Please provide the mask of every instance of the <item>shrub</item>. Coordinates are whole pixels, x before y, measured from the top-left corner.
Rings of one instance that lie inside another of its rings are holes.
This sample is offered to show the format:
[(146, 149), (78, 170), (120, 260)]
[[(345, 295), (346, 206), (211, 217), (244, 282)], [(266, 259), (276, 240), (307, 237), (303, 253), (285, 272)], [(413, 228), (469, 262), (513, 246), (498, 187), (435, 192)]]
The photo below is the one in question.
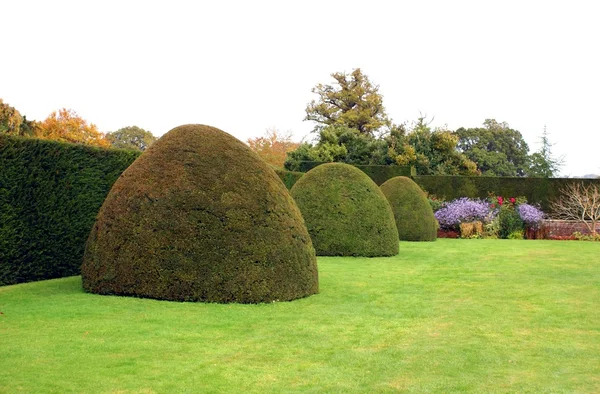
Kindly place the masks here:
[(139, 152), (102, 148), (38, 139), (9, 136), (0, 134), (0, 285), (6, 285), (75, 275), (79, 274), (86, 240), (101, 205), (114, 182), (125, 169), (139, 156)]
[(83, 287), (87, 291), (100, 294), (114, 294), (182, 301), (228, 302), (251, 303), (292, 300), (318, 292), (316, 256), (300, 213), (286, 188), (272, 169), (242, 142), (216, 128), (200, 125), (184, 125), (170, 131), (151, 146), (115, 183), (101, 209), (87, 243), (82, 268)]
[(494, 212), (490, 211), (490, 207), (488, 203), (484, 201), (463, 197), (444, 204), (444, 206), (435, 213), (435, 216), (438, 221), (441, 228), (447, 230), (458, 230), (460, 223), (479, 221), (486, 223), (490, 222), (493, 218)]
[(292, 187), (291, 192), (303, 215), (309, 232), (318, 255), (347, 256), (388, 256), (397, 254), (399, 249), (398, 234), (392, 210), (385, 196), (376, 184), (363, 172), (351, 165), (339, 163), (331, 163), (318, 166), (308, 172)]
[(523, 221), (516, 210), (511, 208), (502, 208), (498, 214), (499, 226), (499, 234), (500, 238), (508, 238), (512, 233), (519, 232), (521, 233), (521, 239), (524, 226)]
[(471, 222), (461, 223), (459, 224), (461, 238), (481, 238), (484, 231), (483, 227), (483, 223), (479, 221)]
[(521, 203), (517, 208), (519, 215), (522, 220), (527, 228), (538, 231), (544, 218), (544, 214), (541, 210), (534, 206), (526, 203)]
[(401, 176), (392, 178), (380, 186), (381, 190), (388, 200), (393, 211), (400, 240), (413, 241), (435, 241), (437, 237), (438, 224), (431, 207), (424, 192), (420, 188), (417, 184), (408, 177)]

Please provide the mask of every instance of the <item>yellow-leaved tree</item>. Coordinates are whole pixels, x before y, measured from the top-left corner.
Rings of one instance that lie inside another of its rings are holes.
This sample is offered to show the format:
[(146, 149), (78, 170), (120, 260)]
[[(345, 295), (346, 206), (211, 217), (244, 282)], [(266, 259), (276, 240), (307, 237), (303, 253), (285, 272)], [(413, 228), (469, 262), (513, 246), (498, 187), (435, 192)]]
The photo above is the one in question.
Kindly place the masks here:
[(98, 130), (95, 124), (89, 123), (78, 115), (76, 112), (70, 109), (63, 108), (58, 111), (53, 112), (41, 123), (36, 131), (36, 136), (43, 139), (48, 139), (76, 143), (105, 147), (110, 147), (111, 143), (105, 138), (105, 135)]

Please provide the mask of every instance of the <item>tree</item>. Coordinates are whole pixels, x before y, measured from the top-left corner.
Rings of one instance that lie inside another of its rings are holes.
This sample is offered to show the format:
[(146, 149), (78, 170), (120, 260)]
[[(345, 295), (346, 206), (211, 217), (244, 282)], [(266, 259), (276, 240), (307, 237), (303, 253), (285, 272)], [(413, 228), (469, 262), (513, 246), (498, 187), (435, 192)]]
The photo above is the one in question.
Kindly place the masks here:
[(328, 85), (318, 84), (311, 91), (319, 96), (319, 101), (312, 100), (307, 106), (305, 120), (311, 120), (323, 125), (339, 125), (358, 130), (362, 134), (373, 135), (383, 127), (391, 124), (383, 105), (383, 99), (379, 91), (379, 86), (372, 84), (367, 76), (363, 74), (358, 67), (349, 74), (337, 72), (330, 75), (336, 80), (335, 85)]
[(551, 152), (551, 147), (554, 145), (549, 142), (548, 134), (545, 125), (541, 139), (542, 145), (539, 151), (533, 153), (530, 157), (530, 165), (528, 173), (528, 176), (535, 177), (541, 177), (550, 178), (556, 176), (563, 165), (564, 161), (564, 157), (555, 158)]
[(596, 184), (586, 184), (581, 182), (577, 183), (569, 183), (562, 189), (559, 198), (551, 202), (550, 206), (555, 216), (558, 218), (570, 220), (576, 220), (584, 223), (594, 238), (597, 233), (597, 226), (600, 219), (600, 187)]
[(247, 142), (250, 148), (254, 151), (264, 160), (269, 163), (278, 167), (283, 167), (288, 152), (295, 150), (300, 146), (300, 144), (292, 141), (292, 133), (289, 131), (285, 133), (281, 133), (275, 128), (268, 128), (263, 136), (248, 139)]
[(28, 121), (25, 116), (22, 116), (19, 111), (6, 103), (0, 98), (0, 133), (25, 136), (23, 135), (34, 135), (36, 127), (36, 122)]
[(397, 164), (402, 165), (410, 165), (415, 167), (418, 174), (423, 175), (479, 175), (476, 164), (470, 160), (464, 155), (456, 150), (458, 141), (458, 137), (446, 129), (439, 128), (432, 131), (427, 122), (425, 116), (421, 116), (398, 146), (390, 150), (390, 155), (394, 157)]
[(482, 175), (493, 176), (525, 176), (527, 172), (529, 159), (528, 155), (529, 149), (520, 132), (510, 128), (506, 122), (499, 123), (493, 119), (485, 119), (483, 128), (459, 128), (455, 133), (459, 138), (457, 148), (469, 159), (477, 164), (477, 168)]
[(157, 138), (152, 133), (137, 126), (128, 126), (107, 134), (106, 138), (114, 148), (120, 148), (134, 150), (144, 151), (155, 142)]
[(52, 112), (39, 126), (36, 132), (36, 136), (43, 139), (47, 139), (105, 147), (109, 147), (110, 143), (105, 137), (103, 133), (99, 132), (96, 125), (87, 122), (74, 111), (70, 109), (63, 108), (56, 112)]
[(319, 129), (319, 137), (318, 142), (315, 146), (307, 142), (301, 145), (295, 150), (288, 153), (285, 163), (285, 168), (291, 170), (299, 170), (301, 161), (338, 162), (361, 165), (381, 165), (392, 164), (393, 162), (387, 155), (387, 142), (383, 139), (377, 139), (367, 134), (364, 134), (357, 130), (343, 125), (329, 125)]

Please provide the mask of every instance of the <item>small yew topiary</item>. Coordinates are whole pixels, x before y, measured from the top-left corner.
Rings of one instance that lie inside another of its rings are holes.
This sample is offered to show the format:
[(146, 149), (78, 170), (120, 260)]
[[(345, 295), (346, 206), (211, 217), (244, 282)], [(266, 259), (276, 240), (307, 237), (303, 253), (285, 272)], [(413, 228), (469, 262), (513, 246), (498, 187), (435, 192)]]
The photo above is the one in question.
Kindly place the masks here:
[(254, 303), (291, 300), (318, 293), (318, 282), (315, 252), (299, 210), (284, 185), (272, 169), (244, 144), (223, 131), (205, 125), (185, 125), (173, 129), (156, 142), (133, 163), (114, 184), (101, 209), (88, 240), (81, 270), (84, 289), (91, 293), (124, 295), (169, 300), (186, 301)]
[(388, 200), (393, 210), (400, 240), (413, 241), (435, 241), (437, 237), (438, 224), (431, 207), (425, 194), (417, 184), (408, 177), (400, 176), (388, 180), (380, 186), (381, 190)]
[(302, 213), (318, 256), (389, 256), (398, 254), (399, 248), (398, 235), (390, 205), (379, 188), (365, 173), (353, 166), (341, 163), (328, 163), (316, 167), (308, 172), (295, 183), (290, 191)]

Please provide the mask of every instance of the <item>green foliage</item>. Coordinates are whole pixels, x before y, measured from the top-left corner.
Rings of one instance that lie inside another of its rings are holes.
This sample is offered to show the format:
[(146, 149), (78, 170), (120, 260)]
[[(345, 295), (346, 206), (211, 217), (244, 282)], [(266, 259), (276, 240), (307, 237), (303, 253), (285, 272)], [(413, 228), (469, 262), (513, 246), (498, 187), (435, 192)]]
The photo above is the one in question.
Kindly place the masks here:
[(505, 238), (510, 239), (524, 239), (524, 231), (522, 230), (516, 230), (512, 232)]
[(399, 139), (397, 144), (390, 144), (389, 154), (397, 164), (414, 166), (418, 174), (423, 175), (478, 175), (477, 165), (456, 149), (459, 138), (447, 130), (443, 129), (432, 130), (422, 116), (415, 124), (405, 137)]
[(373, 135), (382, 127), (390, 124), (383, 103), (383, 98), (378, 91), (379, 87), (371, 83), (368, 77), (361, 72), (359, 67), (350, 74), (337, 72), (330, 75), (336, 80), (335, 86), (319, 84), (311, 90), (320, 97), (317, 101), (313, 100), (306, 108), (306, 120), (312, 120), (324, 125), (338, 125), (357, 130), (360, 134)]
[(393, 211), (400, 240), (413, 241), (435, 241), (437, 237), (438, 224), (431, 207), (425, 194), (416, 183), (409, 178), (400, 176), (388, 180), (380, 186), (381, 190), (388, 200)]
[(273, 165), (271, 167), (279, 177), (289, 191), (297, 181), (297, 180), (301, 178), (304, 174), (303, 172), (299, 172), (289, 171), (286, 170)]
[(144, 151), (156, 141), (156, 137), (150, 132), (136, 126), (129, 126), (107, 134), (106, 137), (114, 148), (132, 149), (135, 150)]
[(285, 168), (296, 171), (301, 170), (301, 163), (305, 161), (328, 162), (342, 162), (357, 165), (379, 165), (392, 164), (393, 162), (387, 155), (387, 142), (362, 133), (356, 129), (349, 128), (342, 125), (333, 125), (318, 128), (319, 132), (318, 143), (314, 145), (309, 143), (305, 143), (301, 145), (294, 151), (288, 152), (285, 164)]
[(528, 154), (529, 149), (520, 132), (510, 128), (506, 122), (499, 123), (493, 119), (485, 119), (483, 128), (460, 128), (455, 132), (459, 139), (457, 149), (466, 155), (469, 159), (477, 164), (477, 169), (485, 176), (526, 176), (529, 162)]
[(112, 185), (119, 176), (138, 156), (137, 152), (99, 148), (52, 141), (0, 135), (0, 285), (12, 284), (79, 274), (86, 239), (94, 222), (94, 218)]
[(246, 145), (223, 131), (205, 125), (184, 125), (170, 131), (148, 149), (115, 183), (101, 208), (87, 243), (82, 268), (83, 287), (86, 291), (101, 294), (119, 294), (168, 300), (189, 301), (254, 303), (291, 300), (318, 293), (318, 282), (315, 252), (300, 213), (288, 191), (270, 166)]
[(498, 214), (499, 228), (498, 234), (500, 238), (506, 238), (515, 239), (515, 233), (519, 233), (521, 234), (519, 238), (523, 238), (523, 233), (524, 225), (523, 221), (516, 210), (512, 207), (505, 207), (503, 206)]
[(397, 254), (399, 246), (397, 230), (390, 205), (378, 186), (363, 172), (353, 166), (341, 163), (328, 163), (316, 167), (299, 179), (290, 191), (300, 208), (318, 255), (345, 256), (389, 256)]
[(573, 236), (576, 240), (585, 241), (591, 241), (600, 242), (600, 234), (598, 233), (584, 234), (580, 232), (577, 231), (572, 234)]
[[(398, 176), (410, 176), (415, 175), (414, 168), (407, 166), (403, 166), (391, 165), (387, 166), (383, 165), (353, 165), (365, 173), (379, 186), (389, 179)], [(297, 167), (299, 172), (295, 174), (301, 174), (309, 171), (317, 166), (324, 164), (323, 162), (313, 161), (303, 161), (298, 163)]]

